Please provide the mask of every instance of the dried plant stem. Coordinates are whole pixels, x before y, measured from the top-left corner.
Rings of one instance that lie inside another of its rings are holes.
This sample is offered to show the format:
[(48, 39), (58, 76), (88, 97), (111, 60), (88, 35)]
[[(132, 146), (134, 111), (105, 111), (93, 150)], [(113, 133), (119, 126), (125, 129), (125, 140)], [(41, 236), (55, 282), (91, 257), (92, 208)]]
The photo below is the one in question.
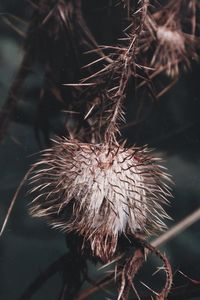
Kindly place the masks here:
[[(114, 281), (118, 279), (121, 281), (122, 285), (120, 290), (119, 293), (118, 299), (123, 299), (123, 300), (127, 299), (129, 292), (129, 290), (132, 284), (132, 281), (134, 277), (137, 273), (142, 265), (145, 259), (144, 258), (144, 253), (142, 249), (137, 249), (135, 252), (133, 257), (127, 261), (125, 265), (115, 276), (112, 274), (108, 275), (91, 287), (88, 288), (81, 292), (75, 299), (76, 300), (83, 300), (88, 299), (88, 297), (98, 291), (98, 290), (103, 288)], [(127, 277), (128, 279), (128, 284), (125, 283), (126, 279)], [(131, 264), (131, 269), (130, 266), (130, 262)]]
[(1, 228), (0, 234), (0, 238), (1, 237), (4, 231), (7, 224), (9, 218), (11, 214), (15, 203), (21, 189), (23, 185), (28, 178), (31, 172), (33, 171), (34, 167), (31, 167), (25, 175), (21, 181), (12, 199), (10, 204), (5, 218), (3, 224)]
[(104, 287), (109, 284), (118, 277), (121, 283), (119, 292), (117, 300), (121, 299), (126, 300), (128, 299), (129, 291), (133, 283), (132, 282), (135, 276), (141, 267), (145, 260), (144, 252), (143, 247), (147, 249), (149, 252), (153, 253), (161, 259), (164, 264), (163, 268), (166, 274), (166, 283), (164, 287), (161, 292), (156, 295), (156, 300), (162, 300), (166, 299), (169, 292), (171, 288), (172, 282), (172, 276), (173, 278), (171, 267), (167, 257), (163, 254), (156, 248), (150, 244), (138, 238), (137, 240), (141, 246), (135, 252), (133, 257), (127, 260), (124, 266), (118, 271), (116, 276), (110, 275), (106, 277), (102, 280), (97, 283), (96, 286), (90, 287), (81, 292), (81, 294), (75, 300), (82, 300), (86, 299), (95, 292), (99, 290), (99, 287)]
[(156, 300), (165, 300), (167, 297), (171, 289), (173, 279), (173, 275), (172, 271), (171, 266), (166, 256), (160, 252), (157, 248), (151, 245), (152, 244), (145, 243), (145, 248), (147, 248), (151, 253), (155, 253), (156, 256), (159, 257), (164, 264), (163, 268), (166, 274), (166, 282), (164, 287), (160, 293), (156, 296)]
[[(117, 124), (119, 120), (123, 120), (123, 114), (124, 114), (122, 105), (125, 98), (125, 91), (129, 80), (132, 75), (136, 76), (136, 56), (137, 42), (143, 29), (144, 22), (147, 14), (147, 9), (149, 4), (149, 0), (143, 0), (138, 2), (139, 6), (136, 12), (132, 13), (132, 19), (133, 17), (132, 24), (128, 27), (132, 28), (129, 34), (125, 32), (129, 40), (130, 38), (130, 43), (126, 50), (121, 52), (123, 53), (120, 56), (120, 61), (117, 61), (112, 64), (111, 71), (112, 72), (120, 68), (116, 65), (120, 63), (122, 67), (118, 86), (114, 95), (110, 95), (110, 100), (113, 101), (112, 109), (110, 111), (111, 116), (109, 119), (109, 123), (107, 128), (105, 132), (105, 140), (109, 141), (113, 139), (116, 140), (115, 133), (119, 132)], [(138, 24), (137, 23), (136, 18), (140, 18)], [(124, 45), (121, 49), (122, 50), (124, 49)]]
[(165, 87), (159, 92), (158, 93), (156, 96), (156, 99), (159, 99), (160, 98), (166, 93), (170, 90), (171, 90), (172, 87), (177, 83), (178, 79), (176, 78), (172, 81)]
[(135, 250), (134, 256), (127, 261), (121, 272), (121, 285), (118, 296), (118, 300), (122, 299), (123, 300), (127, 300), (128, 298), (130, 289), (133, 285), (133, 280), (135, 276), (138, 272), (143, 264), (145, 260), (144, 249), (139, 247), (139, 248)]
[[(14, 31), (20, 36), (24, 38), (26, 37), (26, 33), (18, 28), (17, 25), (16, 27), (14, 23), (13, 25), (13, 22), (9, 20), (9, 18), (5, 16), (3, 16), (2, 19), (5, 24), (6, 24)], [(14, 17), (15, 19), (15, 16), (9, 15), (10, 16)]]
[[(180, 222), (167, 232), (157, 239), (150, 244), (148, 246), (146, 243), (146, 248), (148, 248), (150, 252), (153, 252), (160, 257), (167, 267), (169, 271), (170, 270), (169, 264), (165, 256), (160, 253), (155, 247), (161, 246), (162, 245), (182, 232), (190, 226), (194, 224), (196, 222), (200, 220), (200, 208)], [(114, 278), (113, 274), (107, 276), (98, 282), (93, 286), (88, 288), (81, 292), (81, 294), (76, 297), (76, 300), (83, 300), (99, 290), (99, 288), (103, 288), (112, 282), (117, 278), (122, 275), (122, 271), (118, 273), (117, 272), (117, 277)], [(177, 289), (173, 288), (174, 292), (178, 295), (183, 295), (182, 288)], [(198, 294), (199, 289), (198, 288), (196, 289), (193, 288), (189, 289), (188, 294), (194, 293), (196, 296), (196, 292)], [(165, 288), (163, 294), (164, 292), (165, 295), (168, 290), (171, 283), (171, 279), (170, 280), (170, 281)], [(44, 272), (48, 274), (48, 270), (52, 268), (50, 267)], [(35, 288), (35, 283), (34, 283), (30, 285)], [(24, 298), (20, 298), (20, 300), (24, 299), (28, 299), (31, 297), (27, 298), (28, 297)], [(41, 279), (36, 279), (37, 282), (40, 282)], [(171, 271), (167, 272), (170, 274), (170, 279), (171, 277)], [(29, 291), (33, 289), (29, 287)], [(38, 285), (42, 284), (41, 285), (45, 282), (43, 282)], [(149, 299), (148, 296), (147, 299)]]
[(125, 96), (124, 95), (125, 89), (131, 73), (130, 60), (133, 56), (133, 52), (130, 56), (130, 53), (134, 51), (133, 49), (134, 41), (135, 43), (135, 38), (134, 38), (131, 43), (128, 49), (124, 55), (124, 62), (123, 64), (124, 66), (119, 85), (118, 89), (114, 97), (115, 101), (114, 99), (115, 104), (113, 105), (112, 112), (112, 116), (109, 124), (106, 130), (105, 135), (105, 140), (110, 140), (112, 135), (114, 136), (117, 129), (116, 124), (119, 118), (120, 114), (122, 119), (123, 113), (122, 108), (122, 104)]
[(200, 220), (200, 208), (198, 208), (198, 209), (188, 216), (186, 217), (181, 221), (162, 235), (152, 242), (152, 246), (157, 247), (164, 244), (178, 235), (188, 228), (196, 222)]

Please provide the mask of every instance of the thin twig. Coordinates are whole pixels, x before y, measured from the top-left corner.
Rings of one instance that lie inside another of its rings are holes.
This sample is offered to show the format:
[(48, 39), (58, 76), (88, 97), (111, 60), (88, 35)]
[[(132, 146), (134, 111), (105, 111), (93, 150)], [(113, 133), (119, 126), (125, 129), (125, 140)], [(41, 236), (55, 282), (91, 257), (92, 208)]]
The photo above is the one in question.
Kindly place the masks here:
[(162, 235), (152, 242), (152, 246), (156, 247), (160, 246), (164, 244), (178, 235), (188, 228), (196, 222), (200, 220), (200, 208), (198, 208), (198, 209), (188, 216), (186, 217), (181, 221)]
[(2, 226), (1, 229), (0, 233), (0, 237), (1, 237), (4, 231), (7, 224), (9, 218), (12, 212), (14, 205), (21, 189), (25, 182), (28, 178), (28, 177), (34, 168), (34, 166), (32, 166), (25, 175), (21, 181), (12, 199), (10, 204), (5, 218)]
[(121, 284), (117, 300), (123, 299), (121, 300), (127, 300), (129, 295), (130, 289), (132, 285), (133, 280), (138, 272), (142, 266), (145, 260), (145, 256), (143, 247), (139, 247), (139, 248), (135, 250), (134, 256), (129, 259), (125, 264), (122, 269), (121, 274)]
[(156, 256), (164, 263), (163, 270), (165, 271), (166, 277), (166, 281), (165, 285), (160, 293), (156, 296), (156, 300), (163, 300), (167, 299), (167, 297), (171, 289), (173, 277), (173, 275), (172, 271), (171, 266), (166, 256), (160, 252), (157, 248), (151, 245), (152, 244), (145, 243), (144, 245), (151, 253), (155, 253)]
[(170, 90), (171, 90), (172, 87), (177, 83), (178, 79), (176, 77), (172, 82), (168, 83), (170, 84), (168, 85), (164, 88), (163, 87), (162, 91), (159, 92), (156, 96), (157, 100), (158, 99), (160, 98)]
[(2, 17), (2, 19), (4, 22), (6, 24), (14, 31), (19, 35), (24, 38), (26, 37), (26, 33), (18, 28), (6, 17)]

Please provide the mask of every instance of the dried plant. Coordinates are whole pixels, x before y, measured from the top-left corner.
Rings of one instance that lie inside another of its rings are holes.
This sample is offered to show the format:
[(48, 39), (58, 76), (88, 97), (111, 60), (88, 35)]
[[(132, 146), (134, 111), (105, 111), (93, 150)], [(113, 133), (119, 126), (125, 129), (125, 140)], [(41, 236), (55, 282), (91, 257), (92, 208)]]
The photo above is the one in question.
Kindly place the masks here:
[(166, 228), (163, 219), (169, 218), (161, 206), (167, 202), (166, 196), (171, 196), (167, 184), (169, 177), (156, 162), (156, 159), (151, 156), (147, 148), (124, 148), (123, 145), (93, 144), (86, 144), (71, 140), (61, 139), (56, 142), (53, 148), (46, 150), (43, 154), (43, 159), (34, 165), (38, 169), (32, 177), (34, 186), (33, 191), (38, 193), (32, 205), (31, 214), (37, 217), (47, 217), (52, 225), (68, 232), (73, 231), (82, 235), (85, 239), (89, 241), (94, 255), (99, 257), (106, 262), (112, 258), (116, 251), (118, 240), (118, 236), (122, 235), (141, 234), (141, 236), (146, 236), (158, 233)]
[[(128, 8), (128, 26), (123, 32), (123, 37), (120, 38), (120, 43), (115, 46), (111, 45), (101, 46), (99, 48), (104, 54), (102, 57), (95, 60), (85, 66), (85, 68), (90, 68), (100, 62), (104, 65), (99, 70), (84, 78), (77, 84), (73, 84), (72, 86), (76, 88), (85, 85), (90, 87), (89, 92), (90, 96), (88, 98), (92, 100), (89, 107), (86, 113), (87, 120), (89, 118), (93, 128), (93, 140), (101, 142), (107, 141), (108, 143), (112, 141), (117, 142), (117, 135), (120, 134), (120, 128), (122, 122), (125, 122), (123, 104), (126, 97), (126, 88), (131, 78), (139, 78), (141, 73), (144, 74), (143, 69), (145, 69), (139, 62), (137, 59), (137, 47), (140, 36), (143, 30), (144, 23), (146, 16), (149, 1), (146, 0), (142, 1), (132, 1), (132, 9), (130, 9), (130, 2), (122, 1), (124, 6)], [(91, 115), (95, 107), (100, 108), (100, 113), (97, 117), (97, 114)], [(96, 49), (89, 52), (95, 52), (98, 50)], [(71, 84), (66, 84), (70, 86)]]
[[(106, 61), (107, 65), (95, 73), (82, 80), (80, 84), (74, 84), (76, 88), (82, 85), (91, 86), (93, 91), (97, 92), (101, 98), (102, 112), (100, 116), (94, 115), (97, 120), (98, 129), (98, 135), (94, 135), (94, 143), (82, 143), (77, 140), (58, 139), (52, 148), (44, 152), (42, 160), (34, 165), (35, 172), (32, 178), (33, 187), (32, 192), (36, 193), (31, 210), (32, 216), (48, 218), (50, 224), (67, 232), (71, 232), (83, 237), (83, 243), (81, 247), (84, 253), (88, 247), (94, 257), (100, 258), (102, 262), (106, 263), (114, 259), (120, 248), (119, 238), (128, 236), (133, 237), (135, 241), (140, 240), (141, 247), (148, 248), (147, 244), (143, 245), (145, 238), (150, 235), (158, 233), (166, 228), (163, 219), (169, 218), (161, 205), (168, 203), (166, 197), (171, 195), (167, 184), (169, 177), (156, 162), (155, 158), (151, 157), (147, 148), (127, 148), (118, 143), (119, 125), (119, 120), (124, 120), (123, 103), (126, 97), (126, 88), (131, 76), (138, 77), (137, 68), (142, 68), (137, 62), (137, 49), (138, 41), (144, 26), (149, 1), (139, 1), (135, 8), (131, 13), (132, 18), (129, 26), (125, 31), (127, 46), (111, 47), (112, 51), (110, 56), (102, 56), (101, 61)], [(125, 261), (121, 266), (122, 272), (118, 299), (127, 299), (132, 279), (145, 259), (141, 259), (139, 265), (136, 254), (131, 258)], [(171, 270), (162, 255), (161, 257), (165, 263), (166, 273), (170, 275), (165, 287), (159, 295), (164, 298), (168, 294), (171, 284)], [(87, 114), (87, 118), (93, 108), (94, 104)], [(91, 64), (99, 63), (99, 59)], [(100, 50), (104, 50), (110, 47), (104, 47)], [(104, 85), (104, 89), (102, 93), (102, 85)]]
[[(39, 100), (39, 111), (45, 112), (45, 103), (49, 98), (62, 103), (61, 107), (79, 113), (78, 125), (74, 126), (76, 117), (67, 118), (64, 128), (68, 137), (56, 138), (52, 147), (42, 152), (40, 160), (34, 164), (29, 172), (34, 198), (29, 211), (33, 217), (45, 217), (50, 225), (65, 232), (69, 249), (84, 260), (78, 274), (80, 286), (67, 290), (72, 298), (76, 295), (82, 283), (81, 276), (89, 282), (85, 260), (99, 261), (108, 265), (115, 261), (115, 268), (105, 283), (118, 279), (118, 299), (127, 300), (131, 287), (138, 296), (133, 283), (133, 279), (144, 262), (147, 252), (153, 253), (161, 259), (166, 276), (166, 283), (161, 292), (155, 294), (157, 300), (166, 299), (172, 284), (172, 270), (166, 256), (147, 242), (148, 238), (166, 230), (165, 220), (170, 218), (163, 207), (168, 203), (171, 193), (168, 185), (171, 181), (169, 176), (160, 164), (160, 159), (154, 157), (148, 147), (126, 146), (126, 142), (120, 142), (121, 124), (125, 122), (124, 104), (127, 97), (127, 87), (132, 83), (135, 95), (140, 96), (139, 90), (148, 90), (142, 97), (153, 96), (152, 79), (163, 72), (171, 78), (177, 78), (182, 70), (190, 67), (190, 59), (198, 60), (197, 49), (200, 43), (197, 37), (196, 12), (197, 4), (195, 0), (169, 1), (165, 6), (161, 5), (152, 9), (148, 0), (124, 0), (115, 2), (124, 10), (126, 27), (121, 38), (115, 45), (105, 45), (99, 46), (86, 24), (82, 12), (81, 1), (34, 1), (35, 12), (28, 31), (26, 41), (26, 53), (16, 80), (11, 88), (11, 92), (6, 102), (7, 114), (3, 114), (0, 119), (2, 137), (8, 128), (9, 115), (13, 113), (16, 103), (13, 92), (18, 99), (23, 83), (34, 62), (42, 62), (44, 69), (44, 86), (41, 87)], [(38, 52), (31, 43), (33, 39), (41, 42), (44, 37), (56, 48), (58, 44), (63, 51), (56, 51), (59, 68), (50, 54), (46, 56), (47, 50), (45, 46)], [(77, 299), (86, 299), (83, 290)], [(65, 65), (65, 70), (61, 73), (62, 65)], [(9, 214), (16, 198), (15, 194)], [(50, 141), (47, 133), (46, 141)], [(2, 228), (8, 220), (8, 215)], [(87, 51), (88, 56), (82, 55)], [(69, 127), (66, 122), (72, 123)]]

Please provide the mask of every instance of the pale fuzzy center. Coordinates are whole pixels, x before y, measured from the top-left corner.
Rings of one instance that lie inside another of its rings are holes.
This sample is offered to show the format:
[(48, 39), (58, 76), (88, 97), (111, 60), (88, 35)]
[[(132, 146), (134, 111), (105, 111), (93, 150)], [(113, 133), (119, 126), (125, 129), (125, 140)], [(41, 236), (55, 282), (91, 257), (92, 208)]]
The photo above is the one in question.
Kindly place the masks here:
[(159, 26), (157, 32), (157, 37), (161, 44), (165, 44), (166, 43), (173, 48), (175, 48), (183, 51), (185, 47), (185, 42), (184, 37), (181, 33), (177, 31), (173, 31), (168, 29), (164, 26)]
[(88, 153), (84, 153), (85, 158), (84, 163), (80, 161), (80, 157), (78, 157), (80, 174), (75, 179), (70, 188), (70, 195), (79, 201), (81, 206), (86, 207), (87, 212), (85, 217), (91, 222), (91, 228), (96, 228), (102, 226), (106, 226), (108, 230), (116, 234), (126, 231), (128, 225), (134, 233), (137, 229), (141, 230), (145, 223), (146, 217), (146, 200), (142, 175), (136, 174), (140, 172), (134, 164), (134, 158), (125, 158), (131, 154), (126, 152), (117, 154), (113, 160), (113, 153), (109, 153), (105, 150), (100, 152), (99, 155)]

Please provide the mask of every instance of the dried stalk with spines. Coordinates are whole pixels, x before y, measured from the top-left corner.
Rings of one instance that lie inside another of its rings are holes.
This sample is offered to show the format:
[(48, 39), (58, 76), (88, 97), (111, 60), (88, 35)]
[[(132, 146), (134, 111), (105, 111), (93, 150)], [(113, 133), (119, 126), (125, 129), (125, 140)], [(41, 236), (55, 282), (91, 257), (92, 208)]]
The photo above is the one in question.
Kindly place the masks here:
[(119, 268), (119, 280), (121, 281), (120, 286), (119, 294), (118, 295), (118, 299), (127, 300), (129, 293), (130, 289), (132, 288), (139, 300), (140, 299), (135, 289), (133, 284), (133, 280), (135, 276), (145, 261), (145, 257), (148, 251), (152, 254), (156, 255), (162, 262), (163, 264), (162, 270), (164, 271), (166, 276), (166, 280), (165, 285), (160, 292), (154, 292), (156, 295), (155, 300), (162, 300), (166, 299), (170, 291), (172, 283), (172, 278), (173, 278), (171, 266), (166, 256), (157, 249), (140, 237), (136, 235), (133, 235), (133, 244), (136, 244), (136, 250), (133, 257), (128, 257), (125, 262), (121, 265), (120, 261), (117, 264), (117, 268)]
[[(109, 56), (101, 57), (104, 61), (106, 57), (110, 59), (110, 62), (106, 62), (102, 69), (82, 80), (81, 81), (82, 85), (86, 83), (90, 84), (100, 98), (103, 109), (102, 115), (99, 119), (101, 123), (96, 125), (102, 127), (103, 131), (100, 135), (102, 140), (108, 142), (117, 141), (117, 136), (120, 132), (119, 127), (120, 123), (125, 121), (123, 108), (123, 104), (126, 97), (126, 89), (130, 78), (139, 76), (137, 75), (138, 69), (142, 69), (141, 65), (137, 63), (137, 57), (138, 51), (137, 46), (145, 21), (149, 1), (145, 0), (142, 0), (137, 3), (135, 12), (132, 8), (129, 20), (129, 26), (124, 31), (123, 44), (116, 46), (103, 46), (100, 48), (104, 51), (110, 50)], [(99, 63), (99, 59), (88, 65)]]

